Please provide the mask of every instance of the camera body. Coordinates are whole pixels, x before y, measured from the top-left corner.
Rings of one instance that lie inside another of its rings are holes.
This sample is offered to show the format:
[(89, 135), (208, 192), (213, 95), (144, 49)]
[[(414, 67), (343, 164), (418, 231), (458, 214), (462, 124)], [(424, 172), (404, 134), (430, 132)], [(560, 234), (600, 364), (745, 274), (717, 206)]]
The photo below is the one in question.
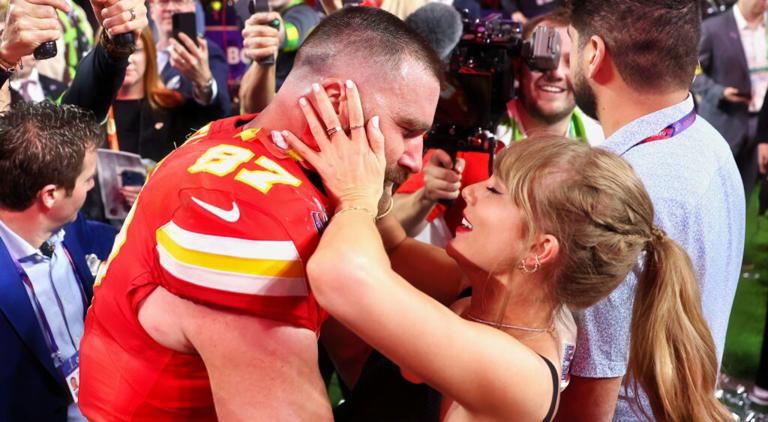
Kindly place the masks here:
[(492, 156), (496, 148), (496, 142), (492, 134), (506, 111), (506, 105), (512, 95), (517, 78), (515, 62), (521, 61), (534, 70), (545, 71), (557, 68), (560, 58), (560, 36), (554, 27), (538, 26), (530, 40), (523, 40), (523, 24), (505, 19), (499, 14), (494, 14), (482, 19), (470, 20), (465, 10), (463, 18), (464, 28), (462, 38), (451, 54), (447, 67), (445, 80), (433, 127), (425, 136), (424, 149), (440, 148), (448, 152), (453, 158), (458, 151), (474, 151), (490, 153), (489, 169), (492, 165)]

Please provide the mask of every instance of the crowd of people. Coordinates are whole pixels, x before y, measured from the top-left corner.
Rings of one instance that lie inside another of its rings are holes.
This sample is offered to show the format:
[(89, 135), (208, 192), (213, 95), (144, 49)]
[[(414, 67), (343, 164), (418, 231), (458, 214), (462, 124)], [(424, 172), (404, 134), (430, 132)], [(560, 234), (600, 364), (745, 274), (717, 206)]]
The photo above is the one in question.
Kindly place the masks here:
[[(696, 0), (409, 1), (269, 0), (270, 11), (253, 11), (240, 21), (248, 68), (238, 86), (232, 85), (224, 50), (198, 26), (196, 37), (178, 30), (179, 14), (202, 16), (197, 0), (7, 0), (0, 40), (0, 174), (0, 348), (6, 364), (0, 370), (0, 421), (208, 421), (212, 420), (345, 421), (726, 421), (734, 418), (715, 396), (728, 321), (742, 265), (746, 200), (768, 163), (766, 0), (741, 0), (721, 14), (702, 20), (707, 3)], [(424, 150), (424, 141), (444, 100), (454, 94), (446, 69), (462, 33), (462, 17), (490, 14), (489, 7), (521, 23), (526, 41), (541, 26), (557, 28), (560, 58), (549, 71), (515, 60), (504, 115), (485, 135), (498, 141), (492, 152)], [(330, 404), (327, 392), (331, 372), (338, 375), (345, 401)], [(768, 377), (762, 368), (752, 397), (768, 404)], [(54, 41), (60, 53), (52, 61), (35, 60), (39, 46)]]

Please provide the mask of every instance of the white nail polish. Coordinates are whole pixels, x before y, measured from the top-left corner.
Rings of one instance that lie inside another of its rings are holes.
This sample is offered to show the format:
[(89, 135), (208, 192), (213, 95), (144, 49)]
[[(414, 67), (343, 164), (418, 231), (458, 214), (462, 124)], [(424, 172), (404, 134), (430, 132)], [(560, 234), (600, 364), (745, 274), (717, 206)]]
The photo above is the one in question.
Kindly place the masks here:
[(347, 88), (354, 88), (354, 83), (350, 80), (346, 80), (346, 84)]
[(303, 97), (302, 96), (299, 100), (299, 101), (302, 106), (306, 106), (307, 104), (307, 100)]
[(277, 131), (272, 131), (271, 134), (273, 142), (276, 146), (284, 150), (289, 148), (289, 147), (281, 133)]
[(315, 92), (319, 92), (320, 90), (320, 85), (318, 83), (314, 83), (312, 84), (312, 88)]
[(374, 116), (371, 120), (374, 127), (378, 130), (380, 129), (379, 124), (379, 116)]

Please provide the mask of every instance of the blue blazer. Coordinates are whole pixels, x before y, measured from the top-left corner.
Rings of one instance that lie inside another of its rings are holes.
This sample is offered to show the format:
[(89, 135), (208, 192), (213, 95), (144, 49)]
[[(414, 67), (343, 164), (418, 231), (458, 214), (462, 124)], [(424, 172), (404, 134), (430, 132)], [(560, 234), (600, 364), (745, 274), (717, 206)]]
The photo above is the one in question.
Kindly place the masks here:
[[(23, 421), (66, 421), (69, 393), (63, 379), (55, 368), (34, 311), (21, 279), (12, 261), (5, 244), (0, 239), (0, 421), (8, 422)], [(86, 264), (85, 255), (96, 254), (100, 260), (105, 260), (110, 252), (117, 230), (111, 226), (86, 220), (81, 214), (77, 220), (64, 227), (65, 233), (64, 244), (73, 259), (89, 303), (92, 297), (94, 277)]]

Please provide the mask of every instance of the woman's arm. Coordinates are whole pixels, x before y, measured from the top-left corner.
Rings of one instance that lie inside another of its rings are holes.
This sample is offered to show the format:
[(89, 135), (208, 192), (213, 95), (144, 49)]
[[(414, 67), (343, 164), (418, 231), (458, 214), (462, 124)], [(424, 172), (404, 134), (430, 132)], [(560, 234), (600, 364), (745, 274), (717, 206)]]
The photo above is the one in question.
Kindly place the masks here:
[(419, 241), (407, 236), (403, 228), (394, 216), (389, 215), (378, 222), (377, 226), (390, 259), (392, 269), (416, 288), (443, 304), (448, 305), (455, 301), (464, 286), (464, 276), (455, 260), (448, 256), (444, 249)]

